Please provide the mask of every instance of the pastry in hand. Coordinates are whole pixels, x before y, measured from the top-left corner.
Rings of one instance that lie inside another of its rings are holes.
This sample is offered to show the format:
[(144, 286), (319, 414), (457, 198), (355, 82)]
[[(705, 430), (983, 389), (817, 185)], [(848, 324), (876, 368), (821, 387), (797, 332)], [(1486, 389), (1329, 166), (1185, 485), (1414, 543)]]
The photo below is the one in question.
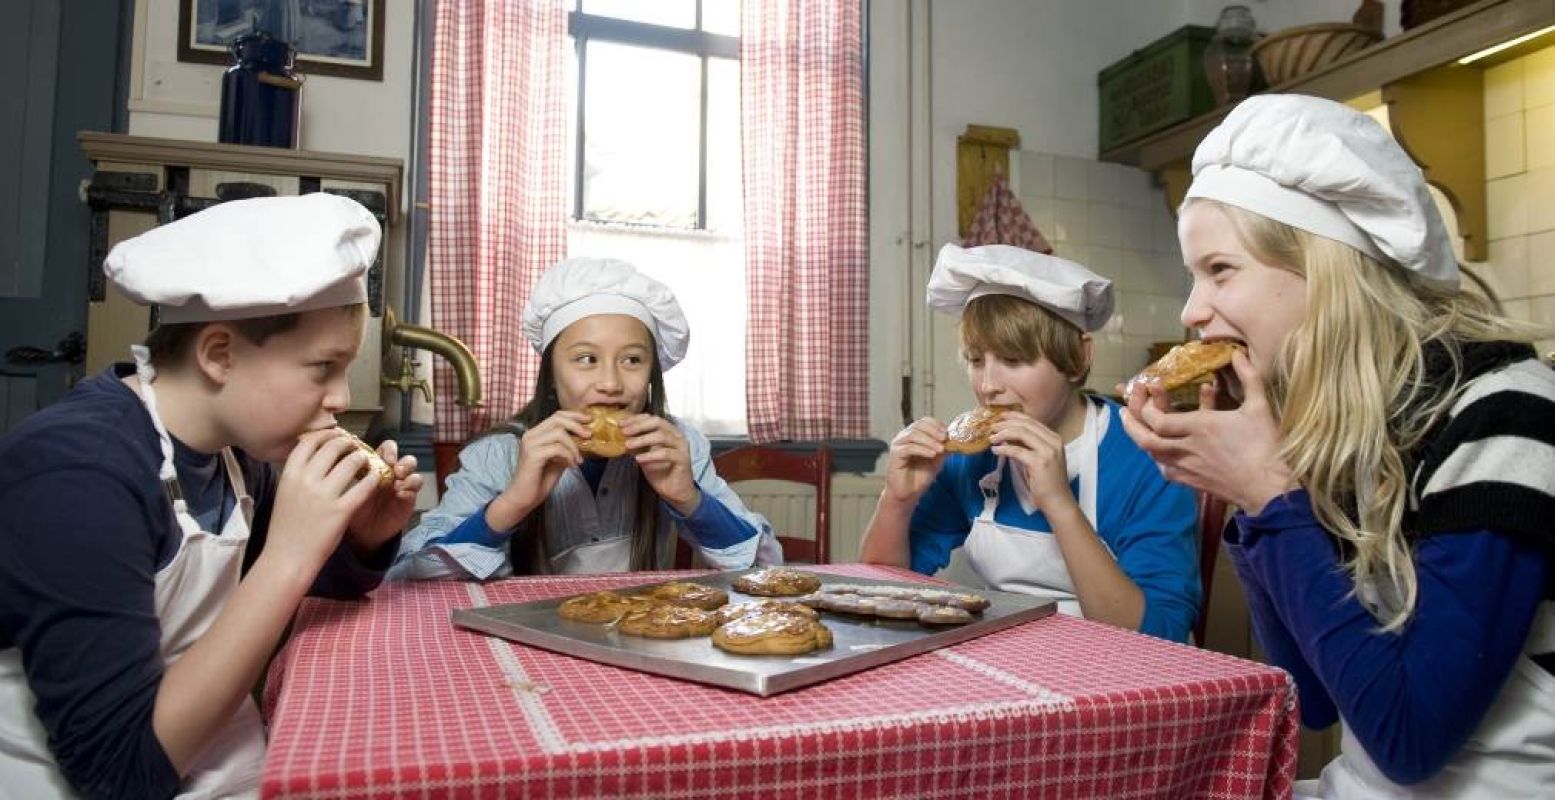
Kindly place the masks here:
[(590, 418), (587, 424), (592, 435), (588, 438), (576, 440), (580, 449), (584, 453), (606, 458), (614, 458), (627, 454), (626, 438), (621, 429), (621, 423), (631, 414), (624, 409), (599, 405), (591, 405), (584, 408), (583, 412), (589, 414)]
[(817, 621), (797, 614), (780, 612), (748, 615), (719, 626), (712, 634), (712, 644), (728, 652), (751, 655), (795, 655), (831, 647), (833, 639), (830, 630)]
[(731, 584), (735, 590), (748, 594), (760, 596), (796, 596), (808, 594), (819, 589), (821, 582), (815, 575), (785, 568), (775, 567), (753, 572), (734, 578)]
[(675, 581), (652, 587), (644, 591), (645, 595), (671, 605), (711, 610), (717, 609), (728, 603), (728, 594), (720, 588), (684, 581)]
[(341, 429), (344, 434), (350, 439), (354, 446), (366, 454), (367, 458), (366, 464), (358, 473), (358, 479), (370, 473), (376, 474), (379, 487), (387, 487), (395, 481), (395, 474), (393, 469), (372, 446), (348, 431)]
[(948, 425), (945, 448), (949, 453), (972, 454), (983, 452), (990, 447), (994, 426), (1003, 411), (1012, 410), (1014, 406), (980, 406), (955, 417)]
[(1211, 383), (1215, 372), (1229, 365), (1235, 352), (1242, 349), (1242, 345), (1233, 341), (1217, 340), (1211, 341), (1195, 340), (1171, 348), (1165, 355), (1129, 380), (1124, 391), (1125, 398), (1131, 396), (1135, 386), (1159, 385), (1168, 392), (1195, 384)]
[(717, 627), (719, 620), (718, 612), (696, 608), (663, 604), (658, 604), (642, 610), (634, 610), (622, 617), (616, 628), (621, 634), (656, 639), (677, 639), (708, 635)]

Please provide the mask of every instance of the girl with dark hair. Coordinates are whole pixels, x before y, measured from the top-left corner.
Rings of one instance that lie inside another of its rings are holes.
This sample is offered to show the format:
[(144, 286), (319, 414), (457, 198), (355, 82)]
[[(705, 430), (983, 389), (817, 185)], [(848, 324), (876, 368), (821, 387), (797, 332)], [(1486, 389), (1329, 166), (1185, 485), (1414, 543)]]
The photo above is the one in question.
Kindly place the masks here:
[[(524, 334), (543, 358), (531, 400), (514, 418), (472, 441), (460, 454), (460, 469), (449, 477), (443, 499), (403, 541), (390, 578), (485, 579), (528, 573), (595, 573), (672, 567), (677, 534), (700, 552), (704, 562), (721, 570), (782, 561), (767, 520), (749, 511), (713, 469), (707, 437), (665, 412), (663, 371), (682, 360), (690, 337), (685, 318), (670, 289), (619, 260), (576, 258), (557, 263), (540, 278), (524, 314)], [(611, 459), (588, 455), (590, 408), (602, 408), (618, 415), (628, 454)]]

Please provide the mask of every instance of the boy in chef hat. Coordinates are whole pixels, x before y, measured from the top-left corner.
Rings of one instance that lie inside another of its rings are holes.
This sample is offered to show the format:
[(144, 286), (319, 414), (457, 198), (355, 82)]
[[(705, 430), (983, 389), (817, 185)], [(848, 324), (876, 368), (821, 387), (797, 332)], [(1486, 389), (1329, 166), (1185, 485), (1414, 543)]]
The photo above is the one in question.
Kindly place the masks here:
[[(460, 470), (449, 477), (442, 500), (405, 538), (390, 578), (485, 579), (532, 572), (571, 574), (670, 568), (674, 562), (676, 534), (699, 551), (706, 564), (724, 570), (781, 562), (781, 554), (768, 521), (748, 509), (714, 470), (705, 435), (667, 413), (662, 374), (683, 359), (690, 340), (687, 320), (669, 288), (620, 260), (571, 257), (549, 268), (537, 283), (523, 313), (523, 334), (542, 358), (532, 399), (512, 420), (471, 442), (459, 455)], [(618, 426), (623, 441), (615, 451), (602, 453), (595, 435)]]
[(1202, 141), (1193, 158), (1193, 180), (1179, 218), (1179, 236), (1194, 286), (1181, 318), (1204, 338), (1241, 341), (1247, 350), (1232, 361), (1243, 399), (1235, 409), (1217, 408), (1210, 392), (1197, 412), (1168, 414), (1158, 390), (1134, 391), (1124, 420), (1129, 432), (1177, 480), (1225, 498), (1239, 509), (1224, 541), (1250, 601), (1255, 632), (1272, 662), (1291, 672), (1299, 690), (1304, 724), (1319, 728), (1343, 721), (1342, 753), (1304, 793), (1351, 797), (1547, 797), (1555, 781), (1555, 613), (1550, 520), (1555, 517), (1555, 375), (1529, 345), (1549, 333), (1503, 317), (1487, 298), (1460, 290), (1459, 264), (1420, 170), (1381, 124), (1341, 103), (1295, 95), (1269, 95), (1244, 100)]
[(380, 228), (368, 211), (347, 198), (324, 194), (227, 202), (125, 241), (111, 251), (104, 268), (113, 285), (139, 303), (157, 305), (160, 323), (133, 357), (90, 378), (0, 439), (0, 717), (0, 777), (17, 796), (167, 797), (181, 791), (233, 797), (255, 792), (264, 752), (264, 730), (249, 694), (303, 594), (358, 595), (378, 582), (421, 484), (411, 457), (396, 460), (392, 441), (382, 448), (393, 477), (365, 469), (369, 456), (334, 421), (350, 400), (345, 371), (359, 348), (363, 325), (364, 274), (378, 252)]
[(930, 575), (948, 564), (954, 549), (962, 548), (970, 566), (989, 587), (1055, 599), (1060, 610), (1177, 641), (1186, 640), (1200, 607), (1198, 556), (1194, 540), (1195, 509), (1192, 494), (1165, 481), (1151, 460), (1123, 433), (1117, 404), (1081, 391), (1091, 365), (1092, 332), (1105, 325), (1113, 306), (1111, 283), (1076, 263), (1011, 246), (991, 245), (967, 249), (951, 244), (943, 247), (927, 288), (927, 303), (937, 311), (959, 317), (961, 349), (979, 404), (998, 411), (988, 451), (948, 453), (946, 424), (925, 416), (904, 429), (892, 441), (887, 462), (887, 483), (862, 544), (861, 561), (902, 566)]

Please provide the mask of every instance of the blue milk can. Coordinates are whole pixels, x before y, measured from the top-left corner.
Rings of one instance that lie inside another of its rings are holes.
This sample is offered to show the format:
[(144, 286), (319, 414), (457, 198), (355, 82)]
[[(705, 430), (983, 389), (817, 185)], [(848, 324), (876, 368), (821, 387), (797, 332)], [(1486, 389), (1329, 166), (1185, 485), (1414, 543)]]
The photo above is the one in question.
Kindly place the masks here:
[(218, 140), (223, 143), (258, 145), (292, 148), (297, 147), (300, 116), (300, 91), (304, 80), (293, 72), (295, 49), (290, 43), (273, 38), (267, 31), (239, 37), (228, 46), (233, 62), (223, 75)]

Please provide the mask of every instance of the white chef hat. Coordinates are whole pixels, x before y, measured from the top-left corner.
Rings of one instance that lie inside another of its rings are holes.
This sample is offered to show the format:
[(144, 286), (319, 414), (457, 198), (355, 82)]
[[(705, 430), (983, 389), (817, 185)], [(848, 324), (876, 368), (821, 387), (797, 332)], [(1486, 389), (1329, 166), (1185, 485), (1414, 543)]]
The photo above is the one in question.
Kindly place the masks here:
[(926, 300), (931, 308), (958, 317), (971, 300), (981, 296), (997, 294), (1014, 296), (1040, 305), (1084, 331), (1094, 331), (1102, 327), (1111, 316), (1114, 303), (1111, 281), (1071, 261), (1009, 245), (988, 245), (970, 248), (947, 244), (942, 248), (927, 287)]
[(1220, 201), (1351, 246), (1373, 258), (1397, 264), (1438, 285), (1457, 288), (1460, 273), (1447, 231), (1418, 167), (1378, 121), (1341, 103), (1304, 95), (1258, 95), (1242, 101), (1198, 146), (1192, 161), (1193, 181), (1185, 196)]
[(158, 305), (161, 324), (257, 318), (360, 303), (367, 300), (363, 275), (376, 258), (381, 235), (379, 223), (363, 206), (345, 197), (322, 192), (298, 196), (254, 198), (224, 202), (119, 243), (104, 262), (105, 275), (136, 303)]
[(538, 353), (543, 352), (568, 325), (586, 317), (601, 314), (623, 314), (639, 319), (653, 336), (662, 370), (668, 370), (684, 358), (689, 342), (689, 324), (671, 290), (664, 284), (638, 271), (626, 261), (606, 258), (577, 257), (563, 260), (548, 268), (536, 284), (523, 313), (522, 332)]

